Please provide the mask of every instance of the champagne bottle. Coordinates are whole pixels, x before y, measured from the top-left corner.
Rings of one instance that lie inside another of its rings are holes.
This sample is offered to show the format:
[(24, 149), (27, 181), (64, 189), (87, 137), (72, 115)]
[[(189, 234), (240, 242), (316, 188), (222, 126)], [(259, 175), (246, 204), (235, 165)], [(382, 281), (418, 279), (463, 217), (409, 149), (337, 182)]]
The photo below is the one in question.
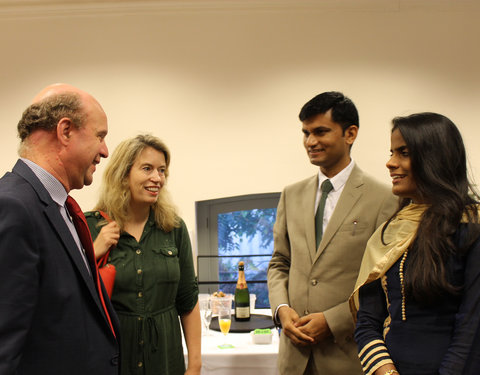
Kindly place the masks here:
[(235, 295), (234, 299), (235, 303), (235, 321), (246, 321), (250, 320), (250, 299), (249, 292), (245, 277), (244, 268), (244, 262), (240, 261), (238, 265), (238, 278), (235, 291)]

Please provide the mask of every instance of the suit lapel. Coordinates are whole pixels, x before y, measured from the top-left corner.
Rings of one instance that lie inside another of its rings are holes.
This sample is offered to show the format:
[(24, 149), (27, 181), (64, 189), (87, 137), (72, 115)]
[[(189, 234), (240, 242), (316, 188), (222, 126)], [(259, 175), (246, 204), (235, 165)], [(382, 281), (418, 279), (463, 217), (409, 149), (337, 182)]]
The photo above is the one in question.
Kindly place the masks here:
[(57, 205), (52, 199), (50, 195), (43, 185), (33, 172), (23, 161), (19, 160), (13, 168), (13, 172), (19, 175), (31, 184), (31, 185), (36, 192), (40, 200), (45, 206), (44, 212), (54, 232), (57, 233), (63, 244), (64, 248), (78, 272), (81, 276), (96, 304), (104, 316), (103, 309), (92, 278), (88, 271), (76, 244), (63, 218), (60, 213)]
[(308, 180), (305, 189), (304, 193), (302, 197), (302, 203), (301, 208), (304, 221), (305, 234), (307, 247), (310, 257), (312, 264), (314, 260), (316, 255), (315, 223), (314, 209), (316, 194), (318, 187), (318, 175), (316, 175)]
[(326, 228), (314, 260), (316, 260), (325, 249), (342, 224), (344, 223), (345, 218), (350, 212), (352, 208), (360, 198), (362, 195), (362, 189), (359, 188), (363, 185), (363, 174), (359, 168), (355, 165), (346, 183), (344, 188)]
[(70, 257), (74, 265), (77, 269), (88, 288), (99, 308), (103, 310), (97, 295), (97, 292), (92, 277), (88, 271), (85, 263), (79, 251), (78, 247), (71, 234), (62, 217), (59, 213), (57, 203), (53, 202), (45, 208), (45, 214), (52, 227), (52, 230), (56, 232), (60, 238), (66, 251)]

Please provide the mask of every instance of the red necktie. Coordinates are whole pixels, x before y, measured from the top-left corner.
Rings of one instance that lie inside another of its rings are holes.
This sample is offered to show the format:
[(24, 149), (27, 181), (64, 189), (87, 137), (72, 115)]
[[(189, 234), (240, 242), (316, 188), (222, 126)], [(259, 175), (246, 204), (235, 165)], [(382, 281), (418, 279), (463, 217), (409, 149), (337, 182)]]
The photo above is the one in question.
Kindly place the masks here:
[(66, 202), (67, 207), (84, 249), (91, 263), (95, 267), (92, 271), (94, 279), (96, 283), (97, 289), (104, 311), (113, 334), (115, 335), (112, 323), (105, 304), (99, 278), (98, 267), (95, 258), (93, 244), (90, 232), (84, 214), (75, 200), (70, 196), (68, 196)]

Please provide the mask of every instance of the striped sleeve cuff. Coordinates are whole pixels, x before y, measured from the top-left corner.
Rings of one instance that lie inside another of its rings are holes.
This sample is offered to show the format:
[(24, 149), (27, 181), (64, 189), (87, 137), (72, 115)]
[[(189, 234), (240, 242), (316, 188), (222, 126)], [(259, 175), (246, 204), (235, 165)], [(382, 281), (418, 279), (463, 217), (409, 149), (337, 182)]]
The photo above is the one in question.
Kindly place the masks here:
[(390, 357), (387, 349), (383, 340), (375, 340), (370, 342), (360, 350), (359, 354), (359, 358), (361, 362), (365, 375), (371, 375), (380, 367), (386, 364), (394, 364)]

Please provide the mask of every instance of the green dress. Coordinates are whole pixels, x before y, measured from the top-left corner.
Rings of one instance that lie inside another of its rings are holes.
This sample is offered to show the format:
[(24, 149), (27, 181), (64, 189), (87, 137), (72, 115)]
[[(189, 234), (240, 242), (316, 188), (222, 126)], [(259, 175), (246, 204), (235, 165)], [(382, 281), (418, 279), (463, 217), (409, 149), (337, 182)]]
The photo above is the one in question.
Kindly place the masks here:
[[(121, 326), (120, 336), (121, 342), (121, 375), (154, 375), (184, 375), (185, 367), (179, 315), (189, 312), (195, 307), (198, 297), (198, 286), (194, 271), (190, 240), (185, 223), (181, 221), (181, 226), (167, 233), (155, 226), (153, 212), (151, 212), (139, 243), (131, 234), (123, 232), (116, 247), (110, 253), (109, 262), (117, 267), (114, 288), (111, 300), (119, 318)], [(104, 219), (96, 211), (85, 214), (94, 241), (102, 228), (96, 225)]]

